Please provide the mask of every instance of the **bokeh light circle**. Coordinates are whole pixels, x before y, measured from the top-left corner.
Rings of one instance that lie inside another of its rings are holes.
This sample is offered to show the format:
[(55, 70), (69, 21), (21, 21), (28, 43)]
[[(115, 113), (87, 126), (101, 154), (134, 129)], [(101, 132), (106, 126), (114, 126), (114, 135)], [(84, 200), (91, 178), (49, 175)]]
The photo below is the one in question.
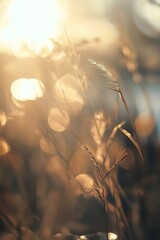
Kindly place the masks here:
[(32, 78), (21, 78), (14, 81), (11, 86), (11, 91), (12, 97), (16, 99), (17, 100), (21, 101), (34, 100), (43, 96), (44, 90), (44, 86), (42, 82), (40, 80)]

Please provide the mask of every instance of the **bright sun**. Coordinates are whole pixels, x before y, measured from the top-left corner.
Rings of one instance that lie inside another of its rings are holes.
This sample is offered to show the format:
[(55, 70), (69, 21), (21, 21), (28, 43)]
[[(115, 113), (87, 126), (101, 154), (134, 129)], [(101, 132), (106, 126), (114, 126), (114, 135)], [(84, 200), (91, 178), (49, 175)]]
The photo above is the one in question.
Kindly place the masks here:
[(1, 37), (1, 41), (8, 52), (9, 51), (15, 55), (20, 57), (24, 57), (34, 55), (39, 55), (45, 58), (51, 51), (53, 46), (49, 39), (52, 37), (57, 37), (59, 33), (59, 26), (60, 18), (62, 13), (61, 13), (56, 0), (14, 0), (10, 0), (10, 2), (7, 11), (7, 26), (3, 30)]

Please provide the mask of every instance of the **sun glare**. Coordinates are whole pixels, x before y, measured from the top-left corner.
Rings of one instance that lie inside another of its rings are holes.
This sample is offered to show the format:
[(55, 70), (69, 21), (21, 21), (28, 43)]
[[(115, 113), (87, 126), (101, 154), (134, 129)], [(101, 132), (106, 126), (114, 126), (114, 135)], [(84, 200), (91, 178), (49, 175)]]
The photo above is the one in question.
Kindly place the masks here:
[(1, 35), (1, 45), (6, 48), (6, 50), (19, 57), (26, 57), (35, 55), (39, 55), (45, 57), (50, 53), (53, 47), (49, 39), (52, 37), (58, 37), (59, 25), (61, 13), (58, 7), (57, 0), (40, 0), (42, 1), (34, 0), (35, 1), (29, 0), (11, 0), (8, 7), (6, 15), (7, 21), (8, 23), (4, 29)]

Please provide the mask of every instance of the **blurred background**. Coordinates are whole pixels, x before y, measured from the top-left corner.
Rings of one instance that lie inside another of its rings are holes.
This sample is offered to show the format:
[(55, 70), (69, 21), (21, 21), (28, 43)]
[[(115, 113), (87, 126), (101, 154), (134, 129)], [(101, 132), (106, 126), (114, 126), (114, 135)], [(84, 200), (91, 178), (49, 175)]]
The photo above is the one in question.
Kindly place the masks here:
[[(21, 225), (28, 226), (34, 231), (39, 225), (40, 231), (45, 240), (51, 232), (47, 227), (52, 218), (44, 205), (50, 203), (49, 208), (54, 216), (56, 210), (51, 203), (55, 202), (62, 202), (62, 197), (72, 205), (73, 198), (71, 190), (66, 189), (68, 176), (62, 162), (60, 165), (61, 150), (70, 163), (76, 174), (83, 173), (83, 168), (88, 169), (85, 173), (92, 172), (90, 163), (83, 163), (79, 170), (73, 160), (80, 161), (88, 158), (79, 148), (75, 139), (70, 132), (71, 119), (75, 128), (80, 128), (82, 138), (94, 148), (92, 142), (87, 134), (88, 118), (85, 114), (86, 108), (82, 89), (75, 81), (72, 74), (71, 65), (64, 57), (64, 52), (57, 49), (57, 42), (62, 46), (70, 46), (71, 51), (75, 51), (82, 56), (81, 61), (85, 69), (86, 59), (97, 59), (107, 67), (118, 81), (126, 102), (137, 132), (144, 156), (144, 163), (140, 158), (133, 145), (125, 139), (121, 140), (128, 152), (128, 160), (120, 165), (118, 169), (118, 181), (125, 194), (121, 199), (122, 205), (132, 235), (123, 239), (139, 239), (143, 240), (159, 239), (160, 231), (160, 144), (160, 59), (159, 55), (160, 47), (160, 0), (153, 0), (40, 0), (0, 0), (0, 7), (0, 143), (0, 207), (8, 212), (10, 221), (17, 226), (27, 212), (26, 218)], [(97, 207), (97, 212), (92, 215), (93, 209), (85, 202), (88, 212), (81, 209), (85, 199), (79, 199), (78, 211), (83, 212), (82, 217), (76, 216), (77, 225), (64, 228), (60, 227), (68, 214), (65, 209), (69, 206), (64, 204), (58, 224), (53, 222), (56, 226), (54, 232), (66, 233), (67, 229), (78, 234), (104, 231), (104, 222), (101, 218), (102, 206), (98, 203), (90, 202)], [(100, 94), (95, 87), (90, 86), (87, 91), (94, 112), (100, 109), (102, 102), (106, 109), (108, 115), (112, 118), (117, 97), (113, 92), (105, 92), (102, 85)], [(116, 124), (125, 119), (127, 130), (134, 134), (126, 112), (122, 104), (118, 103), (118, 110)], [(5, 227), (4, 218), (0, 226), (3, 239), (13, 239), (3, 233), (9, 231), (9, 226)], [(108, 239), (119, 239), (114, 224), (108, 228), (114, 234)], [(60, 189), (61, 193), (57, 196), (54, 191), (49, 194), (47, 184), (51, 184), (54, 189)], [(70, 111), (64, 104), (62, 85), (66, 95), (67, 101), (71, 104)], [(46, 155), (47, 165), (39, 151), (39, 147)], [(24, 227), (22, 231), (31, 236), (30, 230)], [(58, 150), (59, 155), (57, 156), (54, 149), (55, 139)], [(84, 221), (87, 226), (90, 221), (89, 231), (83, 226)], [(23, 206), (24, 199), (29, 202), (29, 206)], [(54, 136), (50, 136), (50, 129), (56, 132)], [(104, 239), (104, 236), (98, 235), (94, 239)], [(21, 205), (21, 210), (17, 211), (17, 205)], [(42, 224), (38, 222), (43, 214)], [(77, 239), (91, 239), (86, 236)], [(37, 201), (41, 212), (37, 211)], [(57, 106), (57, 100), (60, 107), (62, 106), (62, 111)], [(59, 180), (55, 182), (57, 172)], [(19, 221), (13, 218), (17, 214)], [(93, 217), (99, 223), (92, 222)], [(19, 197), (18, 190), (23, 197)], [(96, 81), (100, 81), (97, 75)], [(53, 84), (54, 90), (50, 90)], [(116, 143), (113, 149), (117, 149)], [(42, 172), (44, 167), (46, 172)], [(0, 216), (4, 213), (0, 211)], [(30, 214), (29, 210), (34, 214)]]

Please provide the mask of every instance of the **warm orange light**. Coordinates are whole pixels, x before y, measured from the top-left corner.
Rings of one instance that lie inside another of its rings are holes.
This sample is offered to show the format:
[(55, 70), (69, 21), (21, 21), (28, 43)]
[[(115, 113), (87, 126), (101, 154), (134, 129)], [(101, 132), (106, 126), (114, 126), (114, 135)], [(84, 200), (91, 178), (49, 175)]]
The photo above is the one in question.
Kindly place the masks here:
[(114, 240), (118, 239), (118, 237), (115, 233), (109, 232), (108, 235), (108, 239), (110, 240)]
[(2, 155), (6, 154), (10, 151), (10, 147), (7, 142), (3, 139), (0, 139), (0, 155)]
[(76, 101), (80, 103), (82, 103), (82, 99), (81, 98), (78, 94), (73, 88), (69, 87), (68, 86), (64, 84), (59, 81), (58, 81), (55, 86), (56, 93), (61, 101), (69, 103), (76, 102)]
[(79, 239), (80, 240), (88, 240), (88, 239), (85, 235), (81, 235)]
[(71, 113), (78, 114), (82, 109), (83, 105), (83, 101), (81, 97), (76, 90), (72, 87), (68, 85), (60, 80), (55, 84), (55, 88), (54, 88), (56, 95), (57, 101), (61, 103), (66, 105), (69, 111), (70, 109)]
[(142, 112), (135, 120), (135, 127), (137, 132), (139, 136), (144, 137), (146, 137), (150, 135), (153, 130), (155, 126), (155, 121), (154, 117), (150, 112), (146, 111)]
[(45, 58), (52, 50), (53, 46), (49, 39), (52, 37), (56, 37), (58, 36), (60, 16), (60, 11), (56, 0), (40, 0), (42, 1), (34, 0), (35, 1), (29, 0), (11, 0), (7, 12), (7, 20), (8, 24), (3, 30), (1, 36), (1, 45), (6, 48), (6, 50), (19, 57), (26, 57), (35, 55), (39, 55)]
[(94, 139), (96, 144), (101, 145), (101, 143), (103, 136), (106, 126), (105, 116), (104, 116), (103, 112), (99, 112), (94, 114), (94, 119), (92, 121), (92, 125), (91, 130), (93, 138)]
[(88, 193), (92, 190), (94, 183), (93, 179), (87, 174), (78, 174), (80, 175), (76, 176), (76, 180), (80, 185), (84, 191), (84, 192)]
[(24, 78), (21, 78), (14, 81), (11, 86), (11, 91), (12, 97), (16, 99), (17, 100), (21, 101), (34, 100), (43, 96), (44, 90), (44, 86), (42, 82), (40, 80), (32, 78), (28, 79)]
[(58, 109), (59, 108), (52, 108), (49, 113), (48, 119), (48, 123), (51, 129), (57, 132), (61, 132), (65, 130), (67, 127), (70, 121), (68, 113), (66, 111)]
[(0, 112), (0, 126), (4, 126), (6, 123), (6, 114), (4, 112)]
[(54, 154), (56, 151), (54, 147), (54, 146), (51, 141), (48, 140), (42, 136), (41, 135), (40, 142), (40, 146), (42, 150), (46, 153), (50, 154)]

